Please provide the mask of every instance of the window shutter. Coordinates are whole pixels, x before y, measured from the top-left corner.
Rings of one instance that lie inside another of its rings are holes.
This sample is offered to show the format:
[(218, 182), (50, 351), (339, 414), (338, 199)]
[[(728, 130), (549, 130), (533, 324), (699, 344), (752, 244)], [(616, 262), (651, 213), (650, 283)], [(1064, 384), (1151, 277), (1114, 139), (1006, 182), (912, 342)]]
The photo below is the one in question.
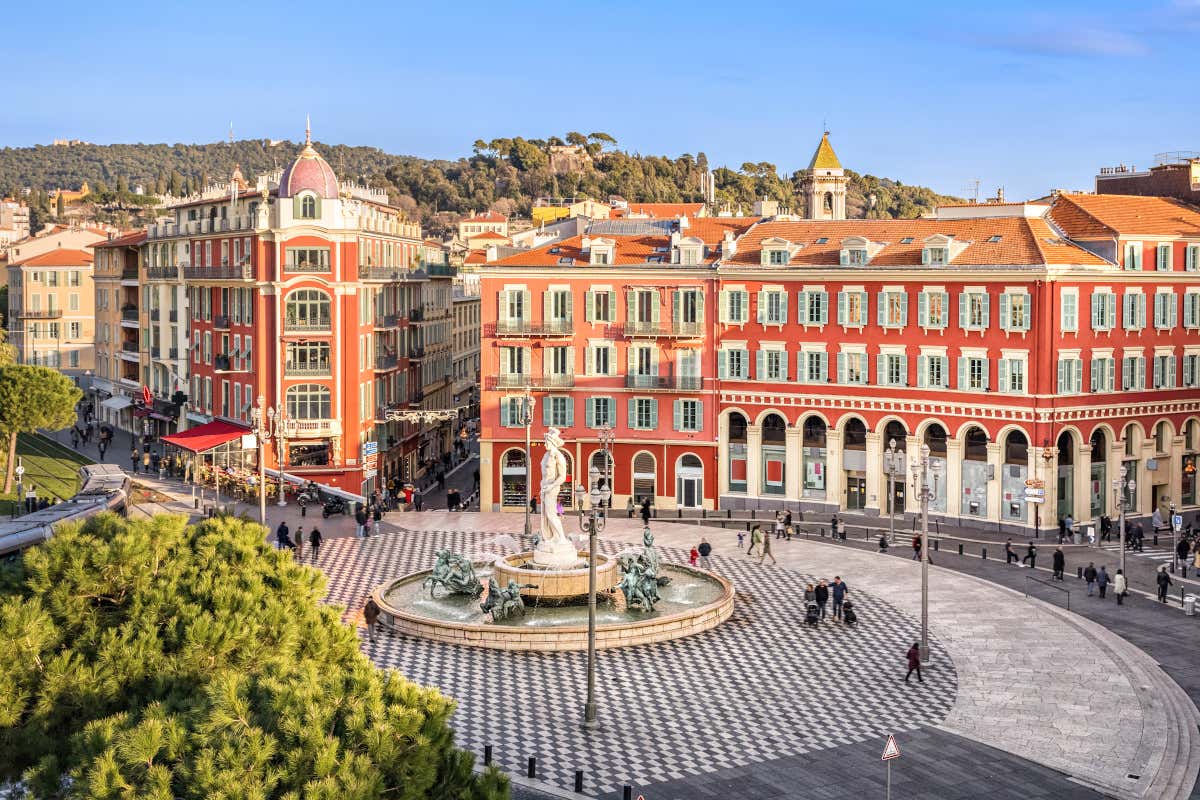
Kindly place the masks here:
[(1166, 295), (1168, 318), (1168, 328), (1172, 329), (1177, 326), (1178, 318), (1178, 302), (1174, 293)]
[(683, 414), (682, 409), (683, 401), (678, 399), (673, 401), (673, 430), (678, 431), (682, 431), (682, 418)]
[(585, 398), (585, 427), (591, 428), (595, 427), (595, 405), (601, 401), (597, 398)]
[(1122, 379), (1121, 383), (1123, 391), (1131, 388), (1132, 358), (1123, 358), (1121, 362), (1122, 370)]
[(510, 418), (511, 403), (508, 398), (502, 398), (500, 404), (500, 423), (502, 427), (508, 427), (512, 425)]
[(759, 291), (757, 294), (757, 322), (761, 324), (766, 322), (766, 291)]
[(507, 322), (509, 318), (509, 290), (501, 290), (498, 294), (498, 301), (499, 305), (498, 312), (498, 320), (502, 323)]
[(780, 374), (779, 379), (782, 381), (788, 381), (788, 376), (789, 364), (786, 355), (786, 351), (781, 351), (779, 361), (780, 369)]
[(797, 295), (798, 303), (797, 323), (803, 325), (808, 324), (811, 320), (809, 314), (809, 292), (801, 291)]
[(573, 396), (565, 398), (566, 408), (566, 427), (574, 427), (574, 406), (575, 404)]
[(982, 324), (984, 331), (990, 327), (990, 296), (985, 292), (982, 296), (982, 314), (983, 322)]
[[(1007, 293), (1000, 294), (1000, 308), (1001, 322), (1000, 326), (1002, 330), (1010, 330), (1011, 316), (1011, 296)], [(1002, 385), (1001, 390), (1004, 390)]]
[(902, 327), (906, 327), (908, 322), (908, 299), (907, 292), (900, 292), (901, 302), (901, 308), (900, 323)]
[(1184, 326), (1189, 328), (1193, 327), (1197, 327), (1197, 310), (1200, 305), (1197, 301), (1200, 301), (1200, 294), (1194, 293), (1184, 294)]
[[(925, 355), (917, 355), (918, 388), (927, 388), (928, 382), (927, 361), (928, 357)], [(922, 297), (924, 296), (922, 292)]]
[(807, 353), (801, 351), (797, 353), (797, 366), (796, 379), (798, 383), (808, 383), (808, 376), (806, 360)]
[(1176, 388), (1176, 357), (1172, 355), (1167, 357), (1167, 371), (1166, 382), (1168, 388)]
[(569, 291), (566, 294), (566, 302), (565, 306), (566, 316), (566, 320), (568, 323), (572, 323), (574, 319), (573, 314), (573, 293)]
[(785, 324), (788, 322), (789, 306), (789, 294), (785, 291), (779, 293), (780, 307), (780, 322)]
[(755, 379), (760, 381), (765, 379), (765, 353), (761, 350), (757, 350), (755, 354), (756, 356), (756, 366)]
[(682, 291), (677, 290), (672, 293), (672, 316), (671, 318), (673, 323), (678, 323), (682, 321), (681, 312)]
[(585, 322), (592, 323), (595, 319), (595, 292), (592, 290), (588, 290), (585, 294)]
[(900, 363), (900, 370), (901, 386), (908, 386), (908, 360), (907, 356), (902, 356)]
[(1134, 268), (1141, 271), (1143, 264), (1142, 260), (1143, 254), (1143, 248), (1140, 244), (1134, 247)]
[(1099, 390), (1099, 364), (1100, 360), (1093, 358), (1090, 362), (1090, 392), (1096, 392)]
[(930, 257), (929, 248), (923, 248), (922, 250), (921, 261), (922, 265), (928, 265), (930, 262)]
[(969, 298), (967, 293), (963, 292), (958, 295), (960, 328), (964, 330), (968, 329), (969, 311)]
[(703, 401), (699, 400), (692, 401), (695, 405), (696, 417), (695, 431), (702, 431), (704, 427), (704, 422)]
[(838, 304), (838, 312), (837, 316), (838, 324), (843, 325), (847, 324), (847, 305), (846, 292), (842, 291), (837, 292)]
[(659, 293), (657, 289), (651, 291), (651, 319), (653, 326), (657, 329), (660, 323), (660, 317), (661, 303)]
[(729, 377), (728, 368), (728, 351), (723, 349), (718, 351), (718, 357), (719, 379), (726, 379)]
[(958, 359), (958, 383), (957, 385), (959, 390), (967, 390), (967, 382), (966, 378), (967, 372), (967, 358), (960, 356)]
[(637, 358), (637, 347), (632, 345), (627, 348), (627, 375), (636, 375), (638, 363)]
[(860, 383), (864, 384), (868, 383), (868, 355), (864, 352), (857, 355), (859, 363), (859, 373), (861, 377)]
[(738, 292), (741, 299), (740, 308), (740, 315), (737, 321), (742, 322), (748, 321), (749, 317), (748, 309), (749, 305), (749, 292), (743, 290)]
[(1093, 293), (1091, 297), (1091, 325), (1094, 330), (1098, 330), (1103, 327), (1103, 321), (1101, 318), (1102, 307), (1099, 293)]
[(532, 294), (530, 290), (525, 289), (520, 291), (521, 299), (521, 305), (520, 307), (521, 315), (518, 319), (528, 322), (531, 318), (531, 300)]
[(869, 306), (868, 308), (869, 297), (867, 291), (859, 292), (860, 300), (860, 307), (862, 311), (863, 320), (861, 320), (861, 324), (865, 326), (865, 325), (869, 324)]
[(704, 291), (695, 291), (696, 305), (696, 314), (697, 324), (703, 325), (706, 321), (705, 312), (705, 295)]
[(1185, 355), (1183, 359), (1183, 378), (1184, 386), (1189, 388), (1193, 386), (1195, 382), (1195, 373), (1196, 357)]
[(719, 322), (724, 323), (731, 322), (729, 312), (730, 296), (731, 292), (727, 290), (721, 290), (720, 294), (719, 317)]
[(637, 411), (637, 398), (630, 398), (628, 401), (628, 426), (631, 428), (638, 428)]
[(880, 326), (884, 326), (888, 321), (886, 314), (886, 307), (887, 293), (881, 292), (877, 295), (877, 321)]
[(881, 386), (886, 385), (887, 372), (886, 368), (888, 357), (882, 354), (876, 356), (877, 362), (877, 384)]
[(551, 411), (553, 398), (547, 397), (543, 399), (542, 407), (543, 413), (543, 425), (550, 426), (552, 418)]
[(1009, 359), (1000, 359), (998, 369), (998, 392), (1005, 393), (1009, 391)]
[(828, 323), (828, 308), (829, 304), (828, 299), (828, 292), (822, 291), (817, 294), (817, 298), (819, 303), (819, 310), (820, 314), (819, 319), (820, 324), (824, 325)]
[(1106, 313), (1106, 327), (1109, 329), (1115, 329), (1116, 325), (1116, 304), (1115, 295), (1111, 293), (1106, 293), (1105, 311)]
[(828, 353), (822, 352), (818, 354), (819, 356), (819, 378), (820, 382), (828, 382)]
[(1194, 245), (1188, 245), (1185, 250), (1185, 271), (1196, 271), (1198, 267), (1198, 253), (1200, 253), (1200, 248)]
[(652, 399), (647, 402), (649, 402), (651, 414), (650, 415), (650, 430), (657, 429), (658, 425), (658, 399)]
[(553, 318), (553, 300), (555, 292), (551, 291), (545, 291), (543, 294), (543, 322), (550, 322)]
[(928, 293), (923, 291), (918, 294), (918, 325), (924, 327), (928, 327), (929, 323), (928, 306)]
[(1146, 301), (1146, 296), (1144, 293), (1137, 296), (1137, 310), (1138, 328), (1146, 328), (1146, 310), (1147, 306)]
[(1164, 384), (1163, 365), (1163, 359), (1156, 357), (1153, 360), (1152, 368), (1153, 376), (1153, 387), (1158, 388)]
[(849, 263), (849, 255), (847, 249), (841, 249), (839, 259), (839, 264), (842, 266), (847, 266)]
[(837, 382), (840, 384), (846, 384), (846, 373), (845, 360), (846, 354), (839, 352), (837, 355)]
[(637, 321), (637, 291), (631, 290), (627, 292), (627, 310), (626, 325), (634, 325)]
[(660, 354), (656, 345), (650, 349), (651, 355), (651, 373), (654, 377), (659, 375), (659, 358)]

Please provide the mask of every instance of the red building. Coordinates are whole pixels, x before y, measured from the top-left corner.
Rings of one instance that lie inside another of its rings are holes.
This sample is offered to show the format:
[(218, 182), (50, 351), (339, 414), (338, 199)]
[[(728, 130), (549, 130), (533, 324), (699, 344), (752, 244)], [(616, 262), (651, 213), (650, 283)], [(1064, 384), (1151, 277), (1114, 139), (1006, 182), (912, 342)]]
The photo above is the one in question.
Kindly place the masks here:
[[(593, 222), (585, 236), (547, 245), (488, 265), (482, 270), (484, 375), (482, 456), (483, 508), (520, 508), (524, 500), (524, 429), (519, 420), (520, 398), (528, 392), (538, 402), (531, 428), (535, 442), (549, 424), (562, 428), (576, 464), (585, 464), (597, 450), (595, 428), (610, 422), (617, 431), (614, 469), (616, 502), (651, 494), (659, 507), (783, 508), (887, 514), (891, 494), (897, 510), (916, 511), (913, 459), (929, 445), (933, 514), (951, 520), (1021, 529), (1053, 526), (1061, 515), (1085, 520), (1116, 511), (1113, 482), (1123, 465), (1137, 487), (1121, 497), (1133, 511), (1195, 506), (1194, 461), (1200, 449), (1200, 274), (1200, 212), (1156, 198), (1063, 196), (1053, 206), (1015, 203), (942, 207), (935, 218), (911, 220), (708, 219), (634, 230)], [(1026, 481), (1045, 481), (1045, 504), (1025, 503)], [(885, 467), (893, 440), (896, 451), (891, 487)]]

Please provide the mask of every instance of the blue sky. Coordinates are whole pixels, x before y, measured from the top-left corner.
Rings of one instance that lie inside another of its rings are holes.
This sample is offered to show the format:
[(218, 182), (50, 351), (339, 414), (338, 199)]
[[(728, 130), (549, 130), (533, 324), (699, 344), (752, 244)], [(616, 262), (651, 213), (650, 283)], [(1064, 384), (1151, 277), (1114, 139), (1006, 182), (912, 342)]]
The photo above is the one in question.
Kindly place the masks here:
[(609, 132), (624, 149), (652, 154), (707, 153), (713, 165), (769, 160), (788, 172), (806, 165), (825, 122), (845, 166), (962, 196), (976, 178), (987, 195), (1003, 184), (1009, 197), (1039, 196), (1052, 188), (1090, 188), (1097, 167), (1124, 162), (1148, 167), (1155, 152), (1200, 148), (1200, 107), (1193, 101), (1200, 0), (966, 3), (932, 2), (628, 2), (516, 4), (453, 2), (130, 2), (108, 5), (68, 0), (49, 6), (21, 2), (6, 10), (6, 60), (10, 68), (0, 120), (0, 146), (36, 144), (64, 136), (96, 142), (202, 142), (223, 139), (232, 120), (238, 138), (298, 138), (311, 112), (315, 138), (430, 157), (466, 156), (476, 138), (561, 135), (569, 130)]

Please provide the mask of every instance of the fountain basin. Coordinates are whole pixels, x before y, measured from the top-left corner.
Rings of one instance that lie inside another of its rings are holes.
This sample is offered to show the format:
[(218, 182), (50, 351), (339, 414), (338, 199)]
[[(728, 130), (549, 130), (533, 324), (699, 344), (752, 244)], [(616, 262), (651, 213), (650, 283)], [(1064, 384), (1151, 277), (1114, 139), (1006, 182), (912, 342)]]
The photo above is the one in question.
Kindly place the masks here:
[[(521, 593), (524, 598), (538, 598), (546, 600), (567, 600), (577, 598), (585, 598), (588, 592), (589, 572), (587, 562), (589, 555), (586, 551), (579, 552), (579, 565), (569, 568), (549, 568), (537, 566), (534, 562), (534, 553), (529, 551), (497, 558), (493, 565), (493, 575), (501, 587), (506, 586), (511, 579), (522, 585), (534, 583), (535, 588), (522, 588)], [(597, 554), (596, 581), (597, 592), (606, 592), (616, 586), (620, 579), (617, 560), (612, 556)]]
[[(480, 613), (478, 599), (461, 595), (433, 598), (420, 585), (431, 570), (411, 574), (378, 586), (371, 594), (381, 609), (380, 624), (396, 633), (459, 645), (517, 651), (575, 651), (587, 649), (587, 605), (537, 605), (539, 598), (528, 598), (525, 615), (495, 623)], [(620, 591), (616, 593), (618, 601), (600, 600), (597, 610), (596, 643), (598, 650), (625, 647), (686, 637), (714, 628), (730, 617), (734, 604), (734, 589), (731, 581), (714, 573), (682, 565), (664, 565), (662, 573), (672, 581), (660, 590), (663, 598), (652, 612), (625, 609)], [(475, 565), (477, 574), (485, 583), (491, 575), (490, 565), (484, 562)], [(586, 567), (584, 576), (586, 596)]]

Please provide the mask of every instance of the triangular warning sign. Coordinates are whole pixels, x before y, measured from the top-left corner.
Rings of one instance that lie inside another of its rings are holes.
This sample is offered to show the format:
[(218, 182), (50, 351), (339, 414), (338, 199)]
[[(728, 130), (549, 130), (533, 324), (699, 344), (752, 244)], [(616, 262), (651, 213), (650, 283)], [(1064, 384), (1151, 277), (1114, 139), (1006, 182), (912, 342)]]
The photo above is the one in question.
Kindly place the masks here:
[(893, 736), (889, 735), (888, 739), (880, 759), (885, 761), (900, 757), (900, 750)]

